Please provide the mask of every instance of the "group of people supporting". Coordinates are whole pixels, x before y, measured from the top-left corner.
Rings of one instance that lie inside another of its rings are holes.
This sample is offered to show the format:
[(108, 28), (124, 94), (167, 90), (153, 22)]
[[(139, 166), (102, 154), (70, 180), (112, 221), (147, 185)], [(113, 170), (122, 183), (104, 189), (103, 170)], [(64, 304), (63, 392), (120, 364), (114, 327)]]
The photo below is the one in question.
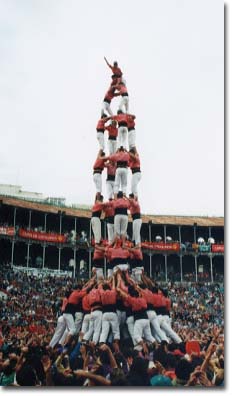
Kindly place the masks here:
[(124, 338), (130, 338), (135, 349), (140, 350), (146, 345), (154, 347), (158, 343), (163, 341), (180, 343), (181, 339), (172, 328), (170, 316), (171, 303), (166, 290), (160, 288), (149, 278), (142, 272), (140, 282), (134, 281), (127, 270), (123, 271), (118, 269), (107, 281), (103, 277), (97, 280), (95, 270), (93, 277), (82, 287), (80, 283), (75, 290), (68, 292), (67, 296), (63, 299), (62, 312), (58, 319), (56, 330), (50, 344), (52, 348), (59, 343), (64, 346), (68, 346), (74, 336), (78, 334), (80, 341), (86, 343), (93, 342), (95, 345), (109, 342), (113, 344), (118, 351), (120, 336)]

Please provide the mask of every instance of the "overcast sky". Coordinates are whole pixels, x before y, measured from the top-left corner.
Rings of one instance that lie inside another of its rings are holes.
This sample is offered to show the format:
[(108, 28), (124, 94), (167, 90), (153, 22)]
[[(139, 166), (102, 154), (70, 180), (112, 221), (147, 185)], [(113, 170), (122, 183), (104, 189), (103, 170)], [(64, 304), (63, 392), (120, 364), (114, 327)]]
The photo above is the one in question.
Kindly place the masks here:
[[(111, 74), (103, 59), (105, 55), (110, 62), (117, 60), (124, 74), (129, 92), (130, 112), (136, 115), (136, 141), (142, 164), (142, 179), (139, 185), (139, 196), (142, 212), (156, 214), (224, 216), (224, 93), (223, 2), (219, 0), (121, 0), (114, 2), (107, 0), (0, 0), (0, 129), (1, 133), (0, 156), (0, 183), (20, 184), (24, 190), (40, 192), (47, 196), (65, 196), (68, 203), (92, 204), (95, 192), (92, 176), (92, 166), (98, 150), (96, 135), (96, 124), (100, 114), (102, 100), (110, 82)], [(115, 98), (112, 107), (116, 113), (119, 98)]]

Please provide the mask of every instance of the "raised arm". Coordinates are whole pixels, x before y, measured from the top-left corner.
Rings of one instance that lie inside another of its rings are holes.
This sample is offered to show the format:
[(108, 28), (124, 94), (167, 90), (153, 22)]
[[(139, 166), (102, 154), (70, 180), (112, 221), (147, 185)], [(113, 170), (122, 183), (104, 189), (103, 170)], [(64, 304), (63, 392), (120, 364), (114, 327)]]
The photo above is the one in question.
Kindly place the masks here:
[(107, 60), (105, 56), (104, 59), (105, 61), (109, 68), (110, 67), (112, 70), (112, 67), (108, 61)]

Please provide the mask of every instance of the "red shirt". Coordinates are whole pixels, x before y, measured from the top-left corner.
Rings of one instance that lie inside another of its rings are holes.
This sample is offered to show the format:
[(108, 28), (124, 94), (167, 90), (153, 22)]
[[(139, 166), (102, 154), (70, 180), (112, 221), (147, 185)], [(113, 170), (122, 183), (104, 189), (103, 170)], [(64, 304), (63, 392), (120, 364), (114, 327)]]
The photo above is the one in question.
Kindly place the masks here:
[(68, 299), (68, 304), (73, 304), (75, 305), (79, 304), (79, 303), (84, 295), (87, 293), (85, 289), (81, 290), (74, 290), (71, 294)]
[(88, 301), (91, 307), (96, 304), (101, 304), (101, 299), (100, 290), (98, 289), (92, 289), (88, 295), (89, 296)]
[(118, 122), (119, 126), (121, 126), (121, 124), (124, 125), (126, 125), (127, 127), (128, 123), (128, 115), (125, 113), (122, 113), (118, 114), (112, 117), (112, 118)]
[(83, 297), (82, 302), (82, 307), (84, 311), (88, 311), (88, 313), (91, 309), (89, 302), (89, 295), (87, 294)]
[(115, 305), (116, 303), (117, 298), (117, 294), (116, 290), (106, 290), (100, 289), (101, 299), (103, 305)]
[(119, 208), (124, 208), (129, 209), (130, 205), (129, 201), (127, 199), (123, 198), (117, 198), (117, 199), (113, 201), (113, 205), (114, 209)]
[(122, 85), (117, 86), (117, 89), (121, 95), (123, 94), (127, 94), (128, 93), (127, 88), (125, 85), (121, 84)]
[(132, 258), (136, 259), (137, 260), (143, 260), (143, 256), (141, 248), (137, 248), (135, 249), (131, 252), (132, 254)]
[(104, 99), (104, 101), (112, 102), (111, 101), (115, 95), (114, 96), (115, 88), (110, 87), (106, 93)]
[(110, 255), (111, 253), (111, 260), (113, 260), (117, 258), (121, 258), (125, 259), (129, 258), (130, 254), (129, 256), (129, 251), (126, 249), (121, 248), (123, 247), (117, 247), (115, 248), (111, 248)]
[(110, 156), (109, 155), (109, 159), (112, 161), (119, 162), (126, 162), (128, 163), (130, 159), (130, 156), (128, 152), (124, 151), (120, 151), (115, 153)]
[(145, 299), (141, 297), (136, 297), (128, 296), (126, 299), (129, 303), (131, 307), (133, 312), (136, 312), (145, 309), (146, 311), (147, 307), (147, 303)]
[(116, 172), (116, 168), (117, 168), (116, 164), (106, 163), (105, 166), (107, 169), (107, 174), (110, 175), (115, 176)]
[(93, 166), (93, 169), (99, 168), (103, 170), (104, 168), (104, 163), (106, 160), (107, 159), (97, 158)]
[(153, 293), (148, 289), (142, 289), (141, 292), (144, 299), (145, 297), (145, 299), (147, 303), (148, 304), (152, 304), (153, 306)]
[(101, 250), (95, 249), (94, 248), (93, 260), (97, 260), (104, 259), (105, 252)]
[(109, 202), (104, 203), (103, 210), (105, 218), (108, 217), (110, 217), (114, 216), (115, 212), (113, 205), (113, 201), (109, 201)]
[(110, 65), (111, 71), (112, 69), (113, 74), (119, 77), (123, 76), (122, 75), (122, 72), (120, 68), (118, 66), (114, 66)]
[(133, 200), (135, 201), (131, 200), (129, 201), (130, 205), (130, 211), (131, 215), (140, 213), (141, 212), (140, 210), (140, 206), (138, 202), (139, 201)]
[(107, 126), (106, 125), (105, 130), (109, 131), (108, 132), (108, 136), (111, 137), (117, 137), (118, 135), (118, 131), (117, 127), (111, 124)]
[(153, 293), (153, 304), (155, 308), (157, 308), (165, 306), (165, 303), (163, 303), (162, 298), (163, 297), (159, 294), (157, 294)]
[(94, 212), (98, 212), (102, 211), (103, 207), (103, 203), (99, 202), (98, 202), (94, 204), (92, 208), (92, 213)]
[(135, 116), (131, 115), (127, 115), (128, 128), (131, 129), (129, 128), (134, 129), (135, 127)]
[(140, 159), (138, 154), (137, 157), (133, 158), (130, 155), (129, 166), (132, 169), (136, 168), (140, 168)]
[(99, 118), (96, 128), (96, 130), (100, 130), (104, 132), (105, 126), (106, 118), (101, 118), (100, 120)]

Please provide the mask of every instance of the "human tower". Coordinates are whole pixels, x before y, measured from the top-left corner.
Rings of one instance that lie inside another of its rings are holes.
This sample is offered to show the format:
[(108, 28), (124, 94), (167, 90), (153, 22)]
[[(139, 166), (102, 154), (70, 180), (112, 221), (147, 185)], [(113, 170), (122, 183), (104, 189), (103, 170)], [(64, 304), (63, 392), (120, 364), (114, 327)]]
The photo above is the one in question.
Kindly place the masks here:
[[(62, 345), (69, 346), (74, 336), (79, 335), (79, 340), (86, 344), (102, 345), (112, 339), (114, 348), (119, 351), (120, 335), (124, 340), (127, 331), (127, 338), (131, 339), (134, 348), (141, 350), (146, 342), (154, 347), (157, 342), (168, 341), (181, 342), (180, 338), (171, 327), (170, 313), (171, 303), (166, 291), (159, 290), (157, 285), (143, 272), (143, 257), (141, 249), (141, 237), (140, 233), (142, 224), (138, 193), (138, 185), (141, 176), (140, 161), (136, 147), (135, 116), (129, 113), (129, 100), (127, 86), (121, 70), (116, 62), (112, 65), (105, 59), (112, 72), (112, 80), (102, 103), (101, 117), (97, 125), (97, 137), (99, 148), (96, 160), (93, 166), (93, 178), (96, 189), (95, 202), (92, 208), (91, 224), (94, 237), (93, 274), (85, 285), (80, 284), (64, 298), (61, 312), (55, 332), (50, 344), (52, 348), (58, 343)], [(108, 244), (104, 243), (101, 233), (101, 220), (102, 212), (107, 224)], [(128, 211), (132, 217), (132, 243), (130, 248), (126, 239), (128, 224)], [(102, 192), (102, 176), (105, 168), (107, 171), (106, 186), (108, 201), (104, 202)], [(121, 96), (116, 116), (111, 109), (111, 102), (114, 98)], [(103, 258), (107, 259), (107, 279), (104, 279), (103, 268)], [(105, 154), (105, 131), (108, 131), (108, 155)], [(129, 178), (131, 172), (130, 195), (126, 197)]]
[[(112, 70), (111, 82), (102, 102), (101, 116), (97, 123), (96, 129), (99, 148), (98, 154), (93, 166), (93, 179), (96, 189), (95, 202), (92, 208), (92, 214), (91, 223), (95, 244), (93, 262), (98, 277), (103, 277), (103, 258), (107, 258), (107, 276), (108, 278), (119, 269), (123, 271), (131, 269), (133, 278), (139, 281), (142, 271), (143, 256), (141, 249), (141, 234), (140, 236), (142, 222), (138, 194), (138, 184), (141, 178), (140, 158), (136, 145), (135, 115), (129, 113), (129, 96), (125, 78), (117, 62), (112, 65), (104, 58), (108, 67)], [(107, 225), (108, 245), (103, 247), (101, 229), (101, 216), (103, 215)], [(130, 247), (126, 242), (128, 223), (128, 213), (130, 213), (132, 218), (132, 237), (133, 247)], [(105, 170), (107, 175), (106, 180), (107, 201), (105, 203), (102, 193), (103, 182), (102, 178)], [(118, 106), (117, 114), (114, 114), (111, 108), (111, 103), (114, 98), (120, 98)], [(131, 173), (130, 193), (127, 198), (127, 191), (129, 179), (129, 173)], [(107, 145), (108, 153), (105, 152), (106, 148), (105, 134), (108, 134)]]

